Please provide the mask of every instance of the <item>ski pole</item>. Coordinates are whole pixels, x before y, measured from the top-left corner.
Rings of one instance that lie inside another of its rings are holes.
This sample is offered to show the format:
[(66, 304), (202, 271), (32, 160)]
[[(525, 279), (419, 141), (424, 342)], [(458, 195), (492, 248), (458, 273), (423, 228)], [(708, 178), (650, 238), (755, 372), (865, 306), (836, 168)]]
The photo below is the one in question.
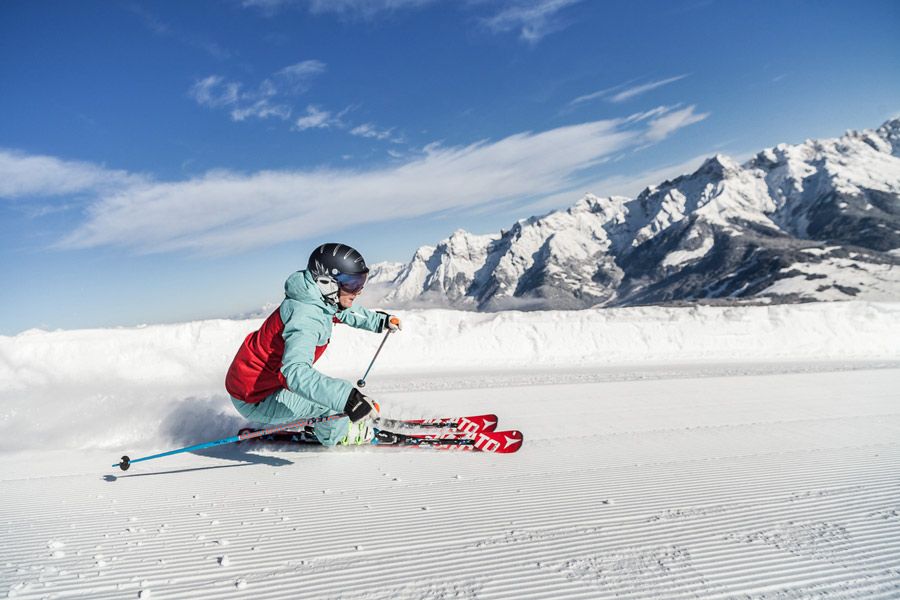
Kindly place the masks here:
[(387, 339), (391, 332), (390, 330), (385, 332), (385, 335), (374, 356), (368, 367), (365, 372), (362, 378), (357, 381), (357, 386), (361, 388), (365, 387), (366, 383), (365, 380), (367, 376), (379, 354)]
[(127, 455), (122, 457), (121, 462), (111, 465), (120, 468), (124, 471), (128, 470), (131, 464), (138, 462), (159, 458), (180, 453), (193, 451), (236, 442), (263, 436), (280, 431), (333, 420), (345, 417), (344, 413), (329, 416), (304, 419), (281, 424), (261, 430), (246, 433), (196, 445), (131, 460)]

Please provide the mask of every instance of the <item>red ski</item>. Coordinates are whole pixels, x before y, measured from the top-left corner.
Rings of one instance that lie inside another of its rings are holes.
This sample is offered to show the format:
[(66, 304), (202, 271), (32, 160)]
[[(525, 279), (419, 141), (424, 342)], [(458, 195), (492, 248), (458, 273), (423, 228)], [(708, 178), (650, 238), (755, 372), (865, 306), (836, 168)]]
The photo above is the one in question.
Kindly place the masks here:
[(523, 435), (519, 430), (496, 431), (478, 431), (470, 433), (446, 433), (417, 435), (413, 434), (406, 434), (376, 429), (374, 438), (371, 443), (380, 446), (408, 446), (427, 447), (446, 450), (475, 451), (498, 453), (512, 453), (518, 451), (523, 442)]
[[(406, 446), (425, 447), (443, 450), (476, 451), (498, 453), (514, 453), (522, 446), (523, 434), (517, 430), (498, 431), (444, 432), (428, 434), (412, 434), (389, 431), (375, 427), (374, 437), (369, 444), (379, 446), (402, 447)], [(255, 439), (260, 442), (319, 444), (312, 433), (307, 431), (278, 431)], [(252, 433), (257, 430), (242, 429), (240, 434)]]
[(455, 432), (472, 433), (479, 431), (495, 431), (499, 418), (494, 414), (484, 414), (480, 415), (423, 419), (414, 419), (402, 420), (386, 418), (379, 418), (373, 423), (378, 427), (384, 427), (392, 430), (399, 429), (441, 429)]

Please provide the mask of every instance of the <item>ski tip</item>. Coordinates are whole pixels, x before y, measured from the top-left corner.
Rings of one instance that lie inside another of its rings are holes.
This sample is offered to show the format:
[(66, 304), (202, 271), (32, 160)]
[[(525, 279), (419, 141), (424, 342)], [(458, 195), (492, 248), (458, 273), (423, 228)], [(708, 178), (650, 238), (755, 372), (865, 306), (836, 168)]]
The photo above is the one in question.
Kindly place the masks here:
[(489, 432), (493, 431), (496, 429), (499, 419), (496, 414), (484, 414), (468, 417), (462, 417), (460, 420), (459, 429), (463, 431), (471, 431), (475, 430)]
[(474, 434), (474, 449), (487, 452), (503, 454), (508, 453), (513, 453), (519, 450), (523, 441), (523, 436), (521, 432), (517, 430), (506, 430), (504, 431), (481, 431)]
[(482, 416), (482, 425), (483, 429), (491, 431), (495, 430), (499, 421), (499, 417), (495, 414), (488, 414)]
[(495, 433), (501, 442), (501, 447), (496, 451), (500, 453), (512, 453), (518, 451), (522, 446), (524, 439), (522, 432), (518, 430), (508, 430), (510, 431), (495, 432)]

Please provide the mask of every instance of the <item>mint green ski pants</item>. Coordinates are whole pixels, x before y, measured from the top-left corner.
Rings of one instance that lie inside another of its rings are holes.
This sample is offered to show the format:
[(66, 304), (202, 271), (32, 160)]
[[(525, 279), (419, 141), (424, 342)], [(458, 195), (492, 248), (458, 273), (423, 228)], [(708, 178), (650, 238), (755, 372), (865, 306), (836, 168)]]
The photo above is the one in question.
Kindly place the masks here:
[[(338, 413), (330, 408), (313, 402), (298, 395), (286, 389), (281, 389), (258, 403), (247, 403), (232, 397), (232, 402), (238, 412), (249, 421), (265, 425), (277, 424), (309, 418), (328, 416)], [(313, 426), (316, 438), (325, 446), (333, 446), (341, 439), (346, 436), (350, 423), (348, 417), (331, 421), (318, 423)]]

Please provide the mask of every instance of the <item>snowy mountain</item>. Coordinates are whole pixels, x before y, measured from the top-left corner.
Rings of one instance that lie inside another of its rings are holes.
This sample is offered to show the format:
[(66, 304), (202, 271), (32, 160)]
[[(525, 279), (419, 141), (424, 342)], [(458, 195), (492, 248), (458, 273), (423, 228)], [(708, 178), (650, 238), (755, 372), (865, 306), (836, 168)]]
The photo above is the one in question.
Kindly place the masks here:
[(397, 277), (405, 265), (400, 262), (382, 262), (371, 265), (367, 284), (365, 290), (366, 305), (372, 306), (382, 301), (385, 296), (393, 289), (392, 283)]
[(566, 308), (688, 302), (762, 303), (852, 299), (886, 300), (900, 297), (900, 120), (894, 118), (876, 130), (852, 131), (837, 139), (810, 140), (798, 145), (783, 144), (763, 151), (742, 165), (721, 154), (710, 158), (694, 172), (646, 189), (635, 198), (586, 196), (570, 208), (516, 222), (509, 230), (491, 235), (476, 235), (460, 230), (434, 246), (421, 246), (411, 261), (389, 279), (394, 267), (372, 277), (372, 282), (391, 285), (383, 301), (395, 305), (420, 306), (437, 305), (484, 310)]

